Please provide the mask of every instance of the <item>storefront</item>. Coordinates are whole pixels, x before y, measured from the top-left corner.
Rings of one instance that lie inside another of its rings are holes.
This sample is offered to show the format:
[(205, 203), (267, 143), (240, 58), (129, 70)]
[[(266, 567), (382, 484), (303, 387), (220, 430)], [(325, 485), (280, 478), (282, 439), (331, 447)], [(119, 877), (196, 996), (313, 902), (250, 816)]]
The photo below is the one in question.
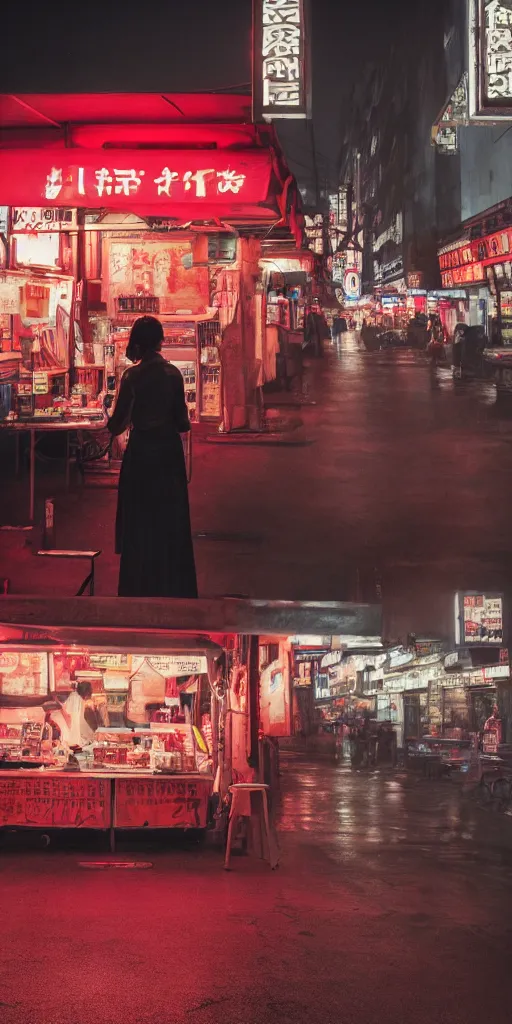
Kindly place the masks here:
[(125, 351), (131, 325), (138, 315), (159, 316), (164, 328), (163, 355), (177, 365), (183, 374), (191, 421), (223, 423), (226, 428), (248, 425), (256, 405), (266, 341), (261, 314), (262, 286), (257, 287), (263, 236), (277, 252), (301, 244), (303, 220), (297, 190), (272, 127), (247, 123), (247, 97), (179, 96), (183, 117), (167, 97), (143, 94), (136, 96), (35, 96), (28, 106), (3, 96), (4, 126), (0, 175), (0, 198), (4, 205), (8, 241), (0, 286), (1, 345), (0, 378), (11, 390), (2, 392), (3, 421), (64, 418), (76, 409), (84, 419), (112, 402), (126, 362)]
[(466, 231), (463, 237), (441, 247), (438, 251), (438, 255), (443, 291), (463, 290), (466, 297), (466, 303), (460, 311), (466, 313), (462, 321), (472, 326), (482, 326), (487, 332), (489, 316), (492, 316), (494, 308), (487, 284), (487, 276), (484, 264), (479, 256), (478, 250)]
[(467, 295), (468, 313), (467, 323), (484, 327), (491, 346), (506, 346), (512, 343), (511, 311), (512, 307), (512, 201), (508, 200), (464, 223), (459, 238), (442, 246), (438, 251), (439, 265), (444, 289), (463, 288)]
[(262, 257), (259, 264), (263, 283), (263, 303), (262, 316), (264, 321), (265, 339), (261, 378), (263, 385), (271, 385), (275, 380), (276, 386), (287, 387), (294, 379), (298, 380), (302, 372), (302, 353), (304, 345), (304, 332), (307, 310), (311, 303), (315, 258), (309, 250), (296, 251), (292, 249), (283, 255), (263, 242)]

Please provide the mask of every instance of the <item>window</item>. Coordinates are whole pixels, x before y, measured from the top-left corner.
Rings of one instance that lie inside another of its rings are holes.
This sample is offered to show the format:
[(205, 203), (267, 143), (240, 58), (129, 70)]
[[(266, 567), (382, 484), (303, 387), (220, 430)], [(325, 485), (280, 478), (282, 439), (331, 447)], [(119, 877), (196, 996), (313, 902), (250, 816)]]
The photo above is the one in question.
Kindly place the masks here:
[(208, 236), (208, 259), (213, 261), (234, 262), (236, 258), (236, 236), (227, 232), (222, 232)]

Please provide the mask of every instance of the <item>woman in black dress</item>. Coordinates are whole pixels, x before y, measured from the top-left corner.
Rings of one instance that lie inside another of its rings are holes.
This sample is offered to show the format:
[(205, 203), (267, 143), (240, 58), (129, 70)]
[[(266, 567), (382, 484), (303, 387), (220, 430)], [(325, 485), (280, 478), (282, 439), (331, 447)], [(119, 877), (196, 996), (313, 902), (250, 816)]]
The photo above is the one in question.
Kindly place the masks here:
[(110, 432), (115, 436), (132, 427), (120, 474), (116, 523), (116, 553), (121, 554), (118, 596), (197, 598), (197, 586), (191, 530), (185, 459), (180, 435), (191, 430), (185, 399), (183, 379), (178, 369), (164, 359), (160, 352), (163, 340), (163, 327), (155, 317), (145, 316), (134, 322), (126, 352), (128, 358), (136, 364), (123, 373), (115, 409), (108, 425)]

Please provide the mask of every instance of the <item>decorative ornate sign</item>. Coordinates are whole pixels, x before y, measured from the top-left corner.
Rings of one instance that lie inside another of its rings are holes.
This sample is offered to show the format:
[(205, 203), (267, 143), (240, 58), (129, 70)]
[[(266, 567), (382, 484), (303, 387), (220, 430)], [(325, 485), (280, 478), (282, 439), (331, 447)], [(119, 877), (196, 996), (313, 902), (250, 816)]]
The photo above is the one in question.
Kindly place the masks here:
[(512, 119), (512, 0), (471, 0), (469, 23), (469, 109), (470, 119)]
[(253, 0), (253, 99), (255, 120), (272, 120), (278, 118), (306, 118), (310, 116), (310, 68), (308, 18), (309, 0)]

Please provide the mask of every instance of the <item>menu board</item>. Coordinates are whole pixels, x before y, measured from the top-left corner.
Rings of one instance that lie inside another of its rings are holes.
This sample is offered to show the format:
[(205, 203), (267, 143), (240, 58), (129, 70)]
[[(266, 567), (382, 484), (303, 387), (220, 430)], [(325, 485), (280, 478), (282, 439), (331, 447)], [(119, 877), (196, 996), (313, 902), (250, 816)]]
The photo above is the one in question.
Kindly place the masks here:
[(114, 826), (122, 828), (202, 828), (206, 827), (208, 800), (211, 784), (211, 779), (186, 779), (172, 778), (131, 780), (118, 778), (115, 784), (115, 803)]
[(67, 776), (51, 776), (27, 777), (13, 771), (0, 775), (0, 825), (9, 825), (43, 827), (78, 827), (100, 829), (109, 829), (111, 816), (110, 780)]
[(48, 692), (48, 657), (46, 652), (28, 650), (20, 651), (2, 649), (0, 653), (0, 694), (14, 696), (45, 696)]

